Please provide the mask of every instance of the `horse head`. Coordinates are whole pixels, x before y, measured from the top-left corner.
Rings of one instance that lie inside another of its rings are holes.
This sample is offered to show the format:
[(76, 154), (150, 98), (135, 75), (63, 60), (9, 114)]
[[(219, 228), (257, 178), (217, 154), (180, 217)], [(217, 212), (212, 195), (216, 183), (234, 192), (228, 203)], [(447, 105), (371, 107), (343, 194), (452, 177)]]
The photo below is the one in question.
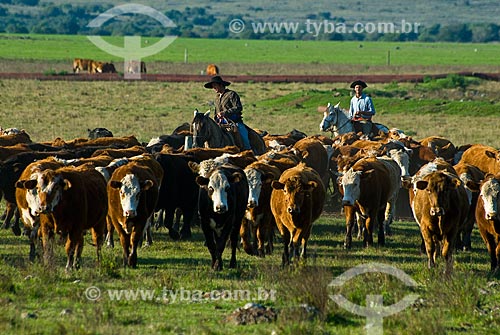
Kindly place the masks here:
[(338, 123), (339, 114), (341, 111), (339, 107), (340, 105), (340, 101), (339, 103), (334, 106), (333, 106), (329, 103), (328, 103), (326, 111), (324, 111), (324, 116), (320, 124), (320, 131), (333, 131), (333, 127), (337, 125)]
[(194, 117), (192, 122), (193, 140), (193, 147), (204, 147), (204, 144), (207, 140), (209, 136), (209, 130), (211, 118), (210, 117), (210, 110), (205, 113), (199, 112), (196, 108), (194, 111)]

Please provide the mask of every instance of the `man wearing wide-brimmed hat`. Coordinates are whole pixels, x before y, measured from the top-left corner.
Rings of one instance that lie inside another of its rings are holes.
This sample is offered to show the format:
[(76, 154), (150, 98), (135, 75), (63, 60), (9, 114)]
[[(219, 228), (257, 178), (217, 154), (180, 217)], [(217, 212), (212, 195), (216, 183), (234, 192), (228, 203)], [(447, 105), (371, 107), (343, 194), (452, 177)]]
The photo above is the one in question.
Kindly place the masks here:
[(363, 81), (357, 80), (351, 83), (350, 87), (354, 89), (355, 94), (352, 98), (350, 103), (349, 114), (352, 120), (358, 122), (361, 126), (363, 134), (370, 135), (372, 127), (371, 117), (375, 114), (375, 109), (371, 98), (363, 93), (363, 89), (367, 87), (367, 84)]
[(206, 88), (213, 88), (217, 94), (215, 100), (215, 110), (216, 114), (215, 117), (216, 121), (227, 119), (233, 121), (237, 125), (243, 144), (244, 150), (249, 150), (251, 148), (248, 136), (248, 131), (242, 120), (242, 106), (239, 95), (234, 91), (227, 89), (231, 82), (224, 81), (220, 76), (213, 76), (210, 81), (203, 86)]

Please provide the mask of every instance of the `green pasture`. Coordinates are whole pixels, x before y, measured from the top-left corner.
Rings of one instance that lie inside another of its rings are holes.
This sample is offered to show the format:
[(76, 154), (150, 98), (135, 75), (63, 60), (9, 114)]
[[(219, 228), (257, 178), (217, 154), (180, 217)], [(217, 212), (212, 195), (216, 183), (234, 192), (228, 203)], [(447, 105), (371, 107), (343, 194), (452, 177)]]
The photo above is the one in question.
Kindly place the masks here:
[[(177, 38), (172, 44), (161, 52), (145, 59), (149, 61), (184, 63), (186, 49), (188, 54), (188, 62), (199, 63), (267, 63), (276, 64), (281, 63), (290, 64), (355, 64), (361, 67), (381, 65), (387, 65), (389, 52), (391, 66), (411, 65), (416, 66), (440, 65), (461, 66), (484, 65), (500, 65), (500, 44), (494, 44), (390, 42), (282, 41), (215, 39), (199, 39)], [(92, 44), (85, 36), (53, 35), (18, 35), (0, 34), (0, 59), (39, 60), (71, 60), (75, 58), (87, 58), (114, 61), (120, 61), (118, 57), (107, 54)], [(110, 43), (119, 46), (123, 45), (123, 37), (104, 37)], [(154, 44), (159, 38), (142, 37), (143, 47)]]

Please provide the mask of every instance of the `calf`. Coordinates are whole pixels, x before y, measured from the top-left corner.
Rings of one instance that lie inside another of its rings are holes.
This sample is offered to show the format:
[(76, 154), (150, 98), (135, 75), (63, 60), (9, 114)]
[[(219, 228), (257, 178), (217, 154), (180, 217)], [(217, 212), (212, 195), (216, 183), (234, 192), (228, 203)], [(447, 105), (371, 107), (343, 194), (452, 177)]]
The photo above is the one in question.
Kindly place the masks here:
[(490, 174), (482, 181), (479, 188), (480, 194), (475, 211), (476, 221), (481, 235), (486, 245), (490, 258), (491, 271), (496, 274), (498, 271), (500, 264), (500, 217), (499, 213), (500, 193), (500, 176), (495, 176)]
[(307, 167), (303, 162), (297, 166), (289, 169), (283, 172), (278, 181), (273, 181), (271, 185), (273, 189), (271, 196), (271, 210), (275, 219), (278, 229), (283, 237), (284, 249), (282, 261), (283, 265), (290, 265), (290, 252), (299, 259), (299, 257), (306, 257), (306, 247), (311, 231), (313, 222), (318, 219), (322, 212), (325, 200), (326, 192), (320, 176), (314, 169)]
[(158, 198), (159, 188), (159, 182), (153, 170), (149, 167), (139, 162), (131, 162), (123, 166), (117, 168), (113, 173), (107, 187), (109, 208), (107, 218), (109, 227), (110, 223), (118, 231), (123, 251), (123, 265), (135, 268), (137, 265), (137, 248), (148, 220), (154, 212)]
[(216, 168), (208, 177), (197, 176), (196, 181), (200, 187), (200, 191), (198, 203), (198, 207), (201, 223), (201, 227), (205, 236), (207, 247), (211, 255), (212, 260), (211, 265), (213, 270), (219, 271), (223, 269), (222, 254), (229, 237), (231, 244), (231, 259), (229, 265), (230, 268), (236, 268), (236, 251), (238, 240), (240, 227), (247, 206), (248, 192), (248, 182), (242, 169), (234, 166), (225, 165)]
[(440, 242), (442, 242), (441, 253), (446, 261), (446, 268), (445, 273), (450, 274), (453, 267), (453, 260), (452, 256), (458, 233), (462, 227), (466, 218), (469, 207), (467, 195), (461, 181), (455, 174), (445, 171), (436, 171), (423, 176), (415, 182), (415, 194), (412, 203), (412, 207), (415, 219), (419, 225), (425, 245), (428, 258), (428, 268), (434, 267), (438, 255)]
[(18, 187), (22, 187), (29, 190), (35, 190), (32, 201), (28, 201), (30, 213), (40, 215), (40, 227), (45, 256), (51, 256), (51, 246), (55, 232), (66, 237), (66, 249), (67, 259), (66, 270), (73, 268), (79, 268), (84, 242), (84, 231), (90, 229), (92, 233), (93, 242), (96, 246), (98, 262), (104, 233), (107, 208), (106, 182), (92, 166), (85, 165), (78, 167), (63, 167), (56, 170), (48, 169), (39, 172), (38, 178), (17, 183)]

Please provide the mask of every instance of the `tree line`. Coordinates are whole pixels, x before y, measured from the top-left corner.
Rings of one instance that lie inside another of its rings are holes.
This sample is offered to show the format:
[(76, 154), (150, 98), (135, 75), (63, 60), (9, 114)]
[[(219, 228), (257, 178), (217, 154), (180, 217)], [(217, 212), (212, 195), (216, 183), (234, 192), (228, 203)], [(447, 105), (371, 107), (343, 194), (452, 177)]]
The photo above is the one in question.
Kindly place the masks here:
[[(100, 14), (113, 7), (109, 4), (67, 4), (57, 5), (49, 3), (39, 3), (39, 0), (0, 0), (0, 33), (15, 33), (104, 35), (134, 35), (158, 37), (169, 35), (196, 38), (228, 38), (251, 39), (325, 40), (386, 41), (458, 42), (475, 42), (479, 43), (500, 41), (500, 25), (492, 23), (459, 24), (420, 26), (418, 30), (406, 33), (346, 32), (319, 31), (315, 34), (301, 30), (293, 32), (260, 31), (256, 32), (252, 29), (246, 29), (238, 34), (232, 33), (229, 28), (230, 21), (239, 17), (229, 16), (221, 18), (217, 17), (206, 8), (186, 7), (183, 11), (171, 10), (163, 13), (175, 23), (176, 27), (165, 28), (152, 18), (144, 15), (124, 15), (112, 20), (98, 28), (87, 28), (88, 23)], [(325, 20), (331, 20), (338, 23), (346, 22), (342, 17), (331, 17), (329, 12), (310, 14), (306, 18), (312, 22), (321, 22)]]

